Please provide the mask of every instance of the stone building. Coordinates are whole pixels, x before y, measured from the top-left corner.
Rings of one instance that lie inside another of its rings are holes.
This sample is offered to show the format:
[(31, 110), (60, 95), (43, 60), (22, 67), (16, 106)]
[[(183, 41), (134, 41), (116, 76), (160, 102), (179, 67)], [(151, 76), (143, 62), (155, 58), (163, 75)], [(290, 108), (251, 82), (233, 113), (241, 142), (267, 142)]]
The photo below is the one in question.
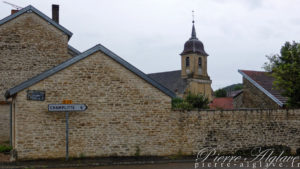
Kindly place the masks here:
[[(167, 136), (162, 140), (156, 137), (162, 137), (158, 133), (170, 130), (168, 125), (161, 128), (155, 127), (170, 115), (171, 105), (171, 98), (175, 97), (174, 93), (150, 78), (142, 72), (100, 44), (82, 53), (67, 44), (73, 34), (58, 23), (58, 19), (53, 20), (32, 6), (28, 6), (14, 13), (0, 21), (0, 38), (1, 49), (0, 60), (1, 72), (0, 89), (1, 95), (6, 95), (2, 99), (0, 110), (1, 124), (1, 129), (0, 133), (4, 133), (2, 138), (7, 138), (10, 134), (12, 147), (17, 153), (19, 159), (38, 158), (54, 158), (63, 157), (65, 136), (64, 131), (64, 114), (58, 112), (54, 113), (48, 112), (48, 104), (60, 104), (64, 99), (69, 99), (76, 103), (86, 104), (89, 109), (85, 112), (70, 114), (70, 127), (75, 128), (74, 133), (70, 132), (70, 156), (77, 156), (79, 152), (86, 153), (90, 156), (100, 156), (124, 154), (134, 154), (137, 145), (149, 146), (147, 154), (159, 151), (162, 155), (170, 152), (163, 150), (150, 150), (151, 146), (158, 148), (164, 142), (174, 142)], [(123, 122), (118, 121), (124, 116), (123, 112), (132, 116), (125, 117)], [(126, 137), (122, 138), (121, 132), (129, 132)], [(141, 132), (138, 138), (134, 138), (136, 132)], [(96, 144), (103, 148), (95, 151)], [(133, 123), (127, 123), (131, 118), (135, 119)], [(140, 142), (147, 139), (151, 142), (146, 143)], [(127, 143), (125, 139), (133, 139)], [(114, 126), (114, 124), (123, 124)]]
[(181, 55), (181, 70), (177, 70), (173, 71), (156, 73), (149, 74), (149, 76), (169, 89), (174, 92), (179, 96), (183, 96), (189, 92), (196, 94), (202, 94), (209, 98), (209, 100), (212, 100), (212, 90), (211, 85), (212, 81), (211, 81), (207, 71), (207, 60), (208, 54), (205, 52), (203, 43), (197, 38), (194, 24), (194, 20), (193, 23), (191, 37), (184, 45), (184, 49)]
[[(11, 15), (1, 20), (0, 21), (0, 80), (0, 126), (0, 141), (7, 141), (9, 138), (9, 115), (10, 105), (11, 101), (4, 98), (5, 91), (14, 86), (48, 69), (53, 67), (74, 56), (79, 54), (80, 52), (68, 44), (68, 42), (72, 35), (72, 33), (58, 23), (58, 20), (53, 20), (32, 6), (29, 6), (19, 11), (13, 10)], [(59, 9), (55, 10), (55, 4), (53, 7), (53, 15), (58, 15)]]
[(267, 72), (258, 71), (242, 70), (237, 71), (243, 76), (243, 92), (240, 93), (234, 97), (234, 102), (235, 108), (255, 108), (270, 109), (274, 109), (283, 108), (287, 102), (287, 98), (282, 96), (280, 90), (276, 89), (274, 85), (273, 84), (274, 79), (271, 75), (271, 74)]
[[(12, 98), (12, 111), (13, 123), (12, 144), (18, 155), (18, 159), (49, 158), (53, 158), (64, 157), (65, 148), (65, 115), (61, 112), (48, 112), (48, 104), (58, 104), (67, 99), (72, 100), (74, 104), (86, 104), (89, 108), (84, 112), (71, 112), (69, 117), (70, 125), (70, 156), (78, 157), (81, 153), (90, 156), (94, 156), (133, 155), (137, 146), (147, 151), (143, 153), (150, 155), (155, 152), (161, 155), (170, 154), (170, 152), (158, 149), (164, 142), (177, 142), (166, 135), (165, 138), (161, 136), (161, 132), (168, 131), (171, 126), (155, 127), (171, 114), (171, 99), (175, 94), (154, 81), (143, 73), (101, 45), (96, 46), (70, 59), (65, 62), (42, 73), (10, 89), (6, 93), (6, 98)], [(28, 94), (33, 91), (46, 93), (43, 101), (28, 99)], [(151, 150), (150, 146), (158, 148)]]

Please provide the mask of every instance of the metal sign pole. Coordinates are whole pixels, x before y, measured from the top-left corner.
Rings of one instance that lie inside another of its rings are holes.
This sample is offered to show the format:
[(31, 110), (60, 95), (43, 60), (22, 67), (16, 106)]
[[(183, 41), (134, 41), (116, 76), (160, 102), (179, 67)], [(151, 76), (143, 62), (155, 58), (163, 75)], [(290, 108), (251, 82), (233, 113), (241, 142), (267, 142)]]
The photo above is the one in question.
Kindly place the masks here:
[(69, 156), (69, 112), (79, 112), (84, 111), (88, 108), (87, 105), (83, 104), (72, 104), (72, 100), (65, 100), (64, 99), (63, 104), (48, 104), (48, 111), (51, 112), (65, 112), (66, 124), (66, 137), (65, 135), (66, 143), (66, 161), (68, 160)]
[(68, 148), (69, 144), (68, 142), (69, 128), (69, 112), (66, 112), (66, 162), (68, 160), (69, 156), (69, 146)]

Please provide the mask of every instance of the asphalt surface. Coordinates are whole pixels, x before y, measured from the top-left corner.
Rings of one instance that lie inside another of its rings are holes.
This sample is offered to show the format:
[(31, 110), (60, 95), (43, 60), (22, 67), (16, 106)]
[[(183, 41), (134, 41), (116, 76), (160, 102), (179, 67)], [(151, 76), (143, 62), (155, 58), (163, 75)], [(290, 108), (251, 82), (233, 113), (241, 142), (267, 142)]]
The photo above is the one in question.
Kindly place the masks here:
[[(154, 164), (134, 165), (119, 165), (107, 166), (91, 167), (67, 168), (58, 168), (61, 169), (196, 169), (210, 169), (214, 168), (221, 169), (223, 168), (228, 169), (265, 169), (267, 168), (264, 166), (258, 166), (258, 165), (254, 167), (253, 165), (241, 167), (237, 165), (232, 164), (232, 166), (230, 167), (222, 166), (224, 167), (219, 166), (215, 167), (213, 166), (209, 166), (211, 167), (205, 166), (206, 167), (201, 166), (195, 167), (195, 163), (189, 162), (187, 163), (172, 163), (158, 164)], [(299, 169), (300, 169), (300, 165), (295, 166), (291, 166), (289, 163), (288, 166), (277, 166), (275, 167), (271, 166), (266, 169)]]
[(166, 164), (152, 164), (134, 165), (120, 165), (106, 166), (92, 167), (88, 168), (84, 167), (80, 168), (58, 168), (61, 169), (194, 169), (194, 163), (168, 163)]
[[(116, 158), (118, 157), (113, 158), (83, 159), (73, 159), (69, 161), (62, 160), (30, 161), (22, 161), (11, 163), (0, 163), (0, 169), (37, 169), (41, 168), (70, 169), (216, 169), (214, 168), (221, 169), (223, 168), (228, 169), (300, 169), (300, 160), (298, 156), (298, 160), (295, 160), (293, 163), (289, 162), (281, 163), (282, 165), (276, 162), (276, 166), (265, 167), (267, 159), (263, 159), (258, 162), (256, 161), (251, 163), (251, 159), (234, 162), (215, 162), (211, 159), (209, 159), (203, 163), (195, 164), (195, 160), (191, 157), (186, 159), (177, 160), (173, 160), (155, 157), (146, 157)], [(269, 162), (266, 164), (270, 164)], [(243, 166), (240, 165), (243, 164)]]

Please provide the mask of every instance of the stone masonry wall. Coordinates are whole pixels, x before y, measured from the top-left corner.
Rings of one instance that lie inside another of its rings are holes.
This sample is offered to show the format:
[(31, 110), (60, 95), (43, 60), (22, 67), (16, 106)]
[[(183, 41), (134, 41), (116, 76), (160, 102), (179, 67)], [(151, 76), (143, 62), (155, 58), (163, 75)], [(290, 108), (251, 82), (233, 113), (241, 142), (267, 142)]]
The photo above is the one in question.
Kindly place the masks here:
[(178, 149), (180, 149), (182, 153), (187, 154), (197, 153), (198, 150), (207, 147), (215, 148), (220, 153), (233, 153), (240, 149), (244, 149), (252, 147), (279, 145), (284, 145), (290, 147), (295, 154), (297, 148), (300, 148), (300, 109), (294, 110), (287, 110), (279, 109), (277, 110), (243, 110), (225, 111), (177, 112), (175, 112), (180, 114), (179, 123), (180, 129), (182, 133), (179, 135), (177, 139), (181, 139)]
[(237, 96), (233, 97), (233, 103), (234, 109), (239, 109), (243, 108), (243, 93), (238, 94)]
[[(73, 104), (86, 104), (89, 108), (83, 112), (71, 112), (69, 116), (70, 127), (69, 144), (70, 156), (77, 157), (82, 156), (112, 156), (116, 155), (123, 156), (134, 155), (140, 148), (140, 155), (162, 155), (175, 154), (173, 147), (177, 147), (177, 131), (176, 118), (171, 111), (171, 98), (163, 93), (104, 54), (97, 52), (48, 78), (18, 93), (15, 99), (13, 100), (14, 132), (13, 146), (17, 151), (19, 159), (50, 158), (65, 157), (65, 113), (61, 112), (48, 112), (48, 104), (60, 104), (63, 100), (68, 99), (73, 100)], [(46, 100), (42, 102), (26, 100), (26, 90), (46, 90)]]
[(246, 79), (244, 77), (243, 79), (243, 88), (242, 99), (243, 105), (242, 103), (242, 108), (253, 108), (272, 109), (276, 109), (280, 108), (278, 104), (276, 103), (270, 98), (256, 87)]
[(6, 90), (54, 66), (59, 64), (71, 57), (68, 53), (68, 39), (67, 35), (48, 23), (37, 15), (33, 13), (26, 13), (4, 24), (0, 25), (0, 97), (0, 101), (4, 101), (4, 94)]
[(10, 114), (9, 113), (10, 109), (10, 105), (8, 104), (1, 104), (0, 102), (0, 145), (3, 142), (9, 141), (10, 136), (9, 129), (10, 128), (9, 123)]

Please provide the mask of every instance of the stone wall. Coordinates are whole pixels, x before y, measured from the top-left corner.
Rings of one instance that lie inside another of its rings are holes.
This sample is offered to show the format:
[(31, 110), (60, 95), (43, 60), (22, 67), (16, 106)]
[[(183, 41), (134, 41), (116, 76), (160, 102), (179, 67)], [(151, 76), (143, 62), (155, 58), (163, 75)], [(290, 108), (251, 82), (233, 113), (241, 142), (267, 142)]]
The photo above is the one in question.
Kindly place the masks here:
[(1, 25), (0, 26), (0, 97), (0, 101), (4, 101), (4, 94), (6, 90), (52, 67), (61, 63), (72, 56), (68, 53), (68, 36), (35, 14), (33, 13), (25, 13), (10, 21)]
[(10, 116), (10, 105), (5, 103), (5, 104), (0, 102), (0, 145), (2, 142), (6, 142), (9, 141), (10, 137), (10, 132), (9, 128), (10, 128), (9, 122)]
[[(243, 88), (242, 99), (243, 105), (242, 103), (242, 108), (254, 108), (271, 109), (277, 109), (281, 107), (269, 97), (261, 91), (250, 82), (247, 79), (243, 78)], [(239, 108), (241, 108), (240, 106)]]
[(180, 144), (179, 148), (183, 154), (192, 154), (203, 148), (208, 147), (216, 148), (219, 153), (233, 153), (240, 149), (245, 149), (251, 147), (278, 145), (284, 145), (290, 147), (295, 154), (297, 148), (300, 148), (300, 109), (296, 110), (286, 110), (280, 109), (278, 110), (245, 110), (223, 111), (179, 112), (175, 112), (180, 114), (179, 123), (181, 133), (178, 137)]
[[(173, 154), (178, 144), (176, 139), (178, 134), (172, 129), (177, 127), (176, 123), (172, 124), (177, 119), (171, 111), (171, 98), (110, 58), (102, 53), (97, 52), (61, 71), (34, 85), (29, 88), (19, 92), (13, 102), (14, 129), (13, 140), (13, 147), (17, 151), (19, 159), (49, 158), (57, 158), (65, 156), (65, 113), (61, 112), (48, 112), (48, 104), (58, 104), (67, 99), (73, 100), (73, 104), (86, 104), (89, 108), (84, 112), (74, 112), (70, 113), (70, 129), (69, 142), (70, 156), (76, 157), (83, 156), (113, 156), (117, 155), (122, 156), (134, 155), (140, 149), (140, 155), (164, 155)], [(40, 101), (31, 101), (26, 99), (26, 90), (44, 90), (46, 93), (46, 100), (42, 102)]]
[(243, 93), (244, 92), (240, 93), (237, 95), (233, 97), (233, 103), (234, 109), (239, 109), (243, 108)]

